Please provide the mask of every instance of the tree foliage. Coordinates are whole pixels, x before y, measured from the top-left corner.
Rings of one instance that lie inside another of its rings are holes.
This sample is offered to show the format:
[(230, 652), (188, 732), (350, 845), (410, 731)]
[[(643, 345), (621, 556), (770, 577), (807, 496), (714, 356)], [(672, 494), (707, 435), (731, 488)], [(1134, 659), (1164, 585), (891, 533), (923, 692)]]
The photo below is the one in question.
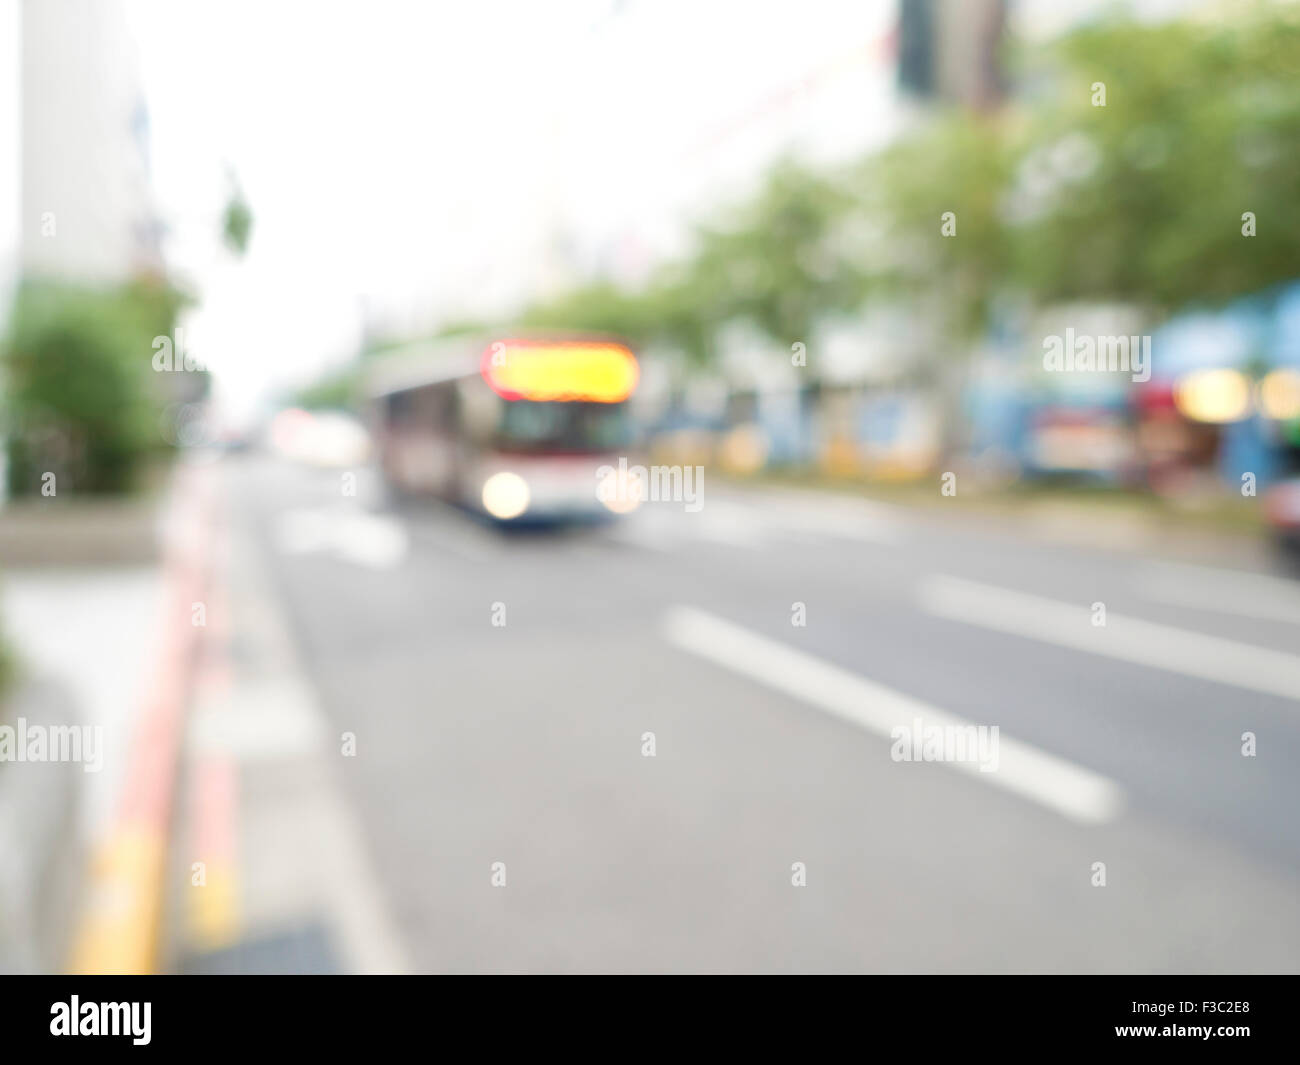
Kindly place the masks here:
[[(862, 310), (875, 301), (909, 307), (938, 321), (957, 353), (988, 326), (992, 309), (1001, 301), (1040, 306), (1062, 301), (1127, 301), (1159, 319), (1187, 304), (1224, 302), (1297, 277), (1300, 226), (1300, 5), (1243, 1), (1211, 19), (1146, 22), (1108, 17), (1085, 25), (1047, 46), (1011, 48), (1017, 87), (1008, 106), (993, 114), (954, 109), (928, 112), (885, 148), (853, 165), (826, 172), (782, 161), (751, 196), (698, 227), (691, 253), (633, 287), (601, 278), (524, 309), (518, 324), (617, 333), (637, 344), (672, 346), (698, 365), (713, 362), (724, 326), (746, 322), (781, 347), (813, 336), (821, 320)], [(1254, 218), (1255, 236), (1242, 235), (1246, 211)], [(956, 232), (944, 235), (948, 212)]]
[(19, 288), (3, 353), (5, 376), (4, 410), (9, 462), (9, 489), (15, 495), (40, 491), (43, 473), (55, 472), (59, 491), (118, 492), (132, 488), (148, 454), (164, 446), (158, 421), (165, 390), (152, 370), (153, 337), (171, 333), (183, 297), (164, 286), (138, 284), (101, 290), (43, 282), (27, 282)]
[(223, 213), (221, 231), (223, 241), (231, 252), (240, 257), (246, 254), (250, 239), (253, 225), (253, 216), (251, 208), (240, 190), (236, 187), (231, 193)]

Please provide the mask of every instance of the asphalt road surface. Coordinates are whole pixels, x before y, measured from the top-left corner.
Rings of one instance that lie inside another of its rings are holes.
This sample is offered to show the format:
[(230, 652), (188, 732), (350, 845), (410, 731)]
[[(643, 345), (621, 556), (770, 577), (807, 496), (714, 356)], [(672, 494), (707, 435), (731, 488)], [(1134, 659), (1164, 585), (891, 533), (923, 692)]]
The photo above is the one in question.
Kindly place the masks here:
[[(413, 969), (427, 971), (1293, 972), (1300, 968), (1300, 587), (1281, 577), (1164, 560), (1158, 543), (1140, 552), (1092, 545), (1085, 527), (1070, 545), (1016, 529), (842, 499), (708, 487), (701, 511), (657, 502), (616, 526), (549, 534), (503, 534), (437, 504), (385, 505), (367, 477), (357, 499), (342, 497), (339, 474), (247, 459), (226, 469), (232, 523), (249, 531), (331, 729), (356, 734), (356, 755), (338, 761), (386, 911)], [(997, 728), (997, 747), (960, 763), (897, 759), (896, 723)]]

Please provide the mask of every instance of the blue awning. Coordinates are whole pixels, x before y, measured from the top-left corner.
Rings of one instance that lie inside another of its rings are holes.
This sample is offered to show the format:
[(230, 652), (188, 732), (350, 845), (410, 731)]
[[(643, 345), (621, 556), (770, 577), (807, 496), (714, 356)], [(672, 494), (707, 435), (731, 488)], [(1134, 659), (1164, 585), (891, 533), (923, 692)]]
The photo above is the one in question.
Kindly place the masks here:
[(1194, 370), (1221, 368), (1241, 368), (1255, 358), (1270, 366), (1280, 365), (1300, 367), (1300, 281), (1235, 301), (1222, 310), (1190, 310), (1174, 317), (1152, 335), (1153, 378), (1166, 381)]

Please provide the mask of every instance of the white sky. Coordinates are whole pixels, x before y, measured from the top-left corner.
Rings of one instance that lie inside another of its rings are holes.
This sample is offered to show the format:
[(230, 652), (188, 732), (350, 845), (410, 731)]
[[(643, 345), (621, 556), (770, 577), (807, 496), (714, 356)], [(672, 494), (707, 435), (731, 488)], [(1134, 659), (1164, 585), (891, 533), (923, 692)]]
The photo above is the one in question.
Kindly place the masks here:
[[(167, 259), (203, 296), (186, 326), (187, 346), (214, 366), (226, 405), (243, 413), (268, 386), (305, 379), (356, 352), (364, 309), (391, 327), (428, 330), (444, 317), (508, 311), (579, 272), (604, 264), (629, 277), (682, 246), (685, 222), (739, 195), (783, 148), (815, 158), (853, 155), (889, 135), (894, 119), (891, 70), (880, 44), (896, 18), (894, 0), (694, 0), (496, 0), (416, 3), (163, 0), (127, 0), (152, 121), (153, 178), (161, 214), (170, 228)], [(229, 165), (234, 167), (256, 215), (250, 256), (235, 262), (215, 240)]]

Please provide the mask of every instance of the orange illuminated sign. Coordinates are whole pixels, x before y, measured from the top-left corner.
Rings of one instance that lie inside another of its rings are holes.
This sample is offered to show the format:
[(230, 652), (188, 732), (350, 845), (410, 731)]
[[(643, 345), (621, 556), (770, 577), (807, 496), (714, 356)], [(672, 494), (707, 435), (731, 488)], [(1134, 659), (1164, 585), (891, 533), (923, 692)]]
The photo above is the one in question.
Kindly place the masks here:
[(620, 402), (631, 396), (639, 377), (639, 368), (633, 353), (621, 344), (606, 342), (564, 342), (548, 343), (519, 340), (506, 340), (493, 343), (483, 355), (482, 376), (497, 394), (509, 400)]

